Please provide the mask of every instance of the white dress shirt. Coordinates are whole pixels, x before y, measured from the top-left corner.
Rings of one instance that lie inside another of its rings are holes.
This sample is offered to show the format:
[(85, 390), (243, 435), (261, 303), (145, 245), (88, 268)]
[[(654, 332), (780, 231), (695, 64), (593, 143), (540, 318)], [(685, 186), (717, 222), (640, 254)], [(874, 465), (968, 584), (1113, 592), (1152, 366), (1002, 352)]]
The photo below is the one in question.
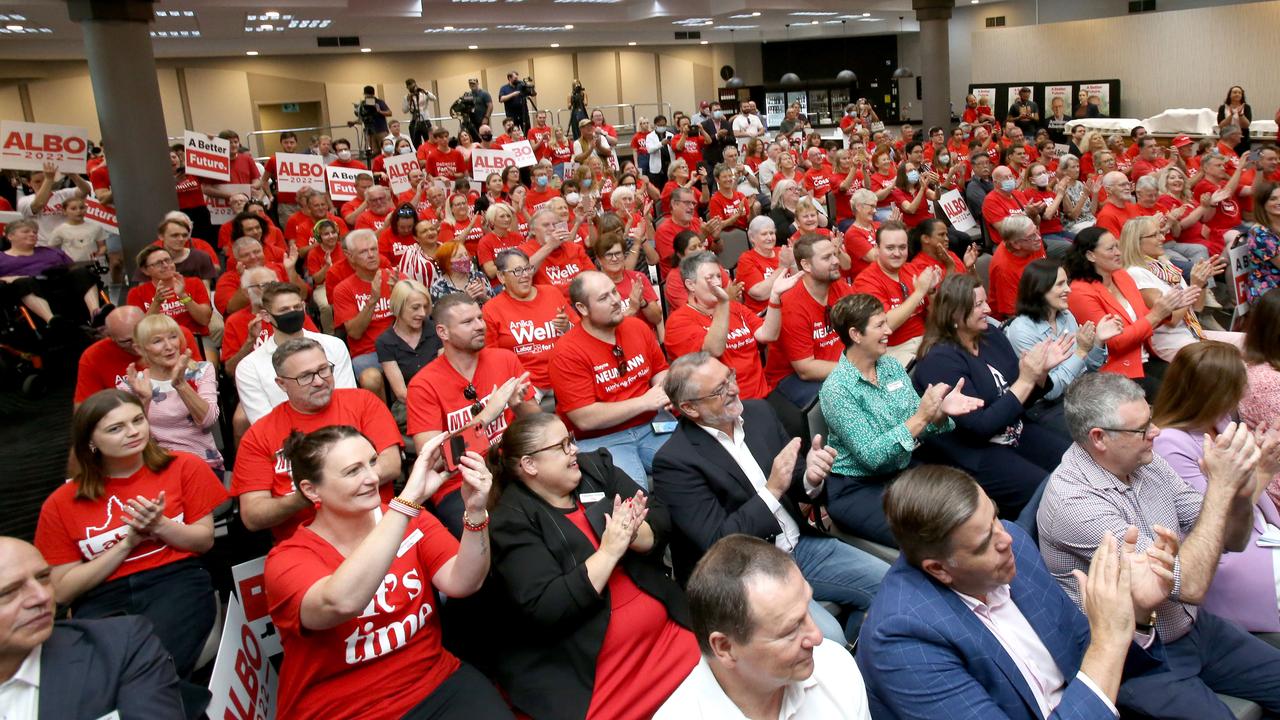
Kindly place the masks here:
[[(995, 637), (1017, 666), (1038, 704), (1042, 717), (1048, 717), (1060, 702), (1067, 684), (1066, 680), (1049, 651), (1012, 599), (1008, 585), (1003, 585), (987, 594), (986, 602), (953, 590)], [(1083, 672), (1078, 672), (1076, 676), (1101, 699), (1117, 718), (1119, 713), (1113, 704)]]
[(40, 675), (41, 645), (30, 652), (17, 671), (10, 679), (0, 684), (0, 720), (37, 720), (38, 716)]
[(759, 137), (765, 134), (766, 130), (759, 116), (755, 114), (738, 113), (732, 121), (732, 130), (738, 141), (740, 148), (744, 148), (748, 141), (752, 138)]
[[(276, 375), (271, 358), (277, 348), (276, 337), (274, 334), (243, 359), (237, 367), (235, 380), (240, 400), (250, 424), (255, 422), (274, 408), (287, 400), (287, 396), (275, 381)], [(334, 383), (336, 388), (357, 388), (348, 350), (345, 343), (336, 337), (303, 329), (303, 335), (320, 343), (327, 358), (334, 366)]]
[[(767, 477), (745, 442), (744, 422), (740, 416), (735, 424), (734, 433), (732, 438), (716, 428), (699, 425), (726, 450), (744, 473), (760, 497), (778, 521), (781, 531), (775, 538), (776, 546), (789, 554), (794, 552), (800, 537), (800, 529), (795, 521), (767, 487)], [(807, 476), (804, 481), (806, 493), (811, 497), (816, 496), (821, 488), (821, 483), (815, 486), (810, 485)]]
[[(814, 670), (810, 677), (785, 687), (778, 720), (870, 720), (869, 708), (863, 679), (853, 658), (844, 648), (831, 641), (824, 641), (813, 649)], [(658, 710), (652, 720), (689, 720), (695, 718), (722, 720), (747, 720), (745, 715), (720, 687), (704, 656), (677, 689)]]

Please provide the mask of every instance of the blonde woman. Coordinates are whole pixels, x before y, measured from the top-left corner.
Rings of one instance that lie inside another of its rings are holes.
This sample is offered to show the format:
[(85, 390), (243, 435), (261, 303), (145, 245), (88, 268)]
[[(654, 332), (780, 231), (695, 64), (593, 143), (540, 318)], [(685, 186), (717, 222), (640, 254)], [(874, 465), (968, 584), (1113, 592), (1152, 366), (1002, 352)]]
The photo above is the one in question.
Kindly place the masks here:
[(428, 287), (415, 280), (401, 279), (391, 290), (390, 303), (394, 321), (375, 341), (375, 351), (394, 400), (390, 410), (403, 430), (406, 421), (407, 385), (416, 373), (439, 354), (441, 343), (434, 330), (434, 323), (429, 321), (432, 305)]

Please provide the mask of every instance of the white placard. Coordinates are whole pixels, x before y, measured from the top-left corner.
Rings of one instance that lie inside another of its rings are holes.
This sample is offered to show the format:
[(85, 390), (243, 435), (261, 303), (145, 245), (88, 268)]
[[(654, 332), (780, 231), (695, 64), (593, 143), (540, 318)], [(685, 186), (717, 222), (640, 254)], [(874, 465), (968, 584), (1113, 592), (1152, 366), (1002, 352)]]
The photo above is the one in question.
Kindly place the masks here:
[(60, 172), (83, 174), (87, 169), (88, 130), (81, 127), (3, 120), (0, 124), (0, 168), (24, 170), (42, 170), (46, 162), (55, 162)]
[(229, 141), (216, 137), (209, 137), (204, 134), (187, 130), (184, 134), (184, 156), (185, 170), (187, 174), (226, 182), (230, 180), (231, 161)]
[(501, 149), (494, 150), (474, 148), (471, 155), (472, 173), (472, 179), (483, 183), (491, 173), (500, 173), (506, 166), (515, 164), (514, 159)]
[(256, 559), (248, 561), (232, 567), (233, 588), (240, 601), (246, 621), (253, 630), (266, 655), (272, 657), (282, 652), (279, 634), (269, 616), (269, 608), (265, 591), (264, 571), (266, 555)]
[(268, 657), (245, 618), (244, 612), (236, 596), (231, 595), (229, 601), (223, 631), (209, 686), (212, 698), (206, 712), (209, 718), (233, 717), (245, 720), (275, 720), (277, 694), (277, 678)]
[(416, 156), (409, 154), (394, 157), (385, 161), (384, 168), (388, 176), (392, 191), (397, 195), (401, 194), (411, 189), (411, 184), (409, 180), (409, 175), (411, 171), (420, 167)]
[(306, 186), (322, 192), (327, 191), (325, 165), (323, 159), (316, 155), (293, 153), (275, 153), (277, 191), (285, 193), (296, 193)]
[(956, 230), (963, 232), (967, 232), (978, 227), (975, 219), (959, 191), (953, 189), (943, 194), (939, 200), (944, 212)]
[[(231, 221), (236, 214), (229, 204), (229, 200), (224, 198), (217, 198), (206, 195), (206, 202), (210, 215), (210, 223), (215, 226), (224, 224)], [(239, 193), (248, 196), (252, 187), (248, 184), (219, 184), (217, 188), (232, 194)]]
[(104, 205), (95, 198), (91, 196), (85, 199), (86, 207), (85, 220), (101, 226), (109, 233), (118, 234), (118, 221), (115, 209), (110, 205)]
[(356, 195), (356, 178), (362, 174), (370, 175), (370, 170), (359, 168), (349, 168), (331, 165), (326, 167), (329, 195), (333, 201), (344, 201), (354, 199)]
[(534, 151), (528, 140), (522, 140), (511, 143), (505, 144), (502, 149), (514, 160), (516, 167), (520, 168), (529, 167), (535, 165), (537, 161)]

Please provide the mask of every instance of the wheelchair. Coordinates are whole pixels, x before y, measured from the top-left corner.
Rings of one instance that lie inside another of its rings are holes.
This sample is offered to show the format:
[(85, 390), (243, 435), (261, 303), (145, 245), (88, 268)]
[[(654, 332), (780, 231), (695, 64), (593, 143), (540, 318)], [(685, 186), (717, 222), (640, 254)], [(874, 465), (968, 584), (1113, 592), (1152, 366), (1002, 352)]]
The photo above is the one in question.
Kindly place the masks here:
[(55, 268), (32, 278), (38, 287), (38, 295), (46, 300), (55, 313), (55, 323), (46, 324), (19, 301), (13, 299), (0, 303), (0, 384), (30, 396), (44, 394), (49, 381), (72, 373), (80, 355), (98, 336), (89, 325), (90, 319), (84, 303), (84, 284), (92, 276), (104, 306), (108, 303), (100, 277), (108, 269), (100, 263), (79, 263), (62, 268)]

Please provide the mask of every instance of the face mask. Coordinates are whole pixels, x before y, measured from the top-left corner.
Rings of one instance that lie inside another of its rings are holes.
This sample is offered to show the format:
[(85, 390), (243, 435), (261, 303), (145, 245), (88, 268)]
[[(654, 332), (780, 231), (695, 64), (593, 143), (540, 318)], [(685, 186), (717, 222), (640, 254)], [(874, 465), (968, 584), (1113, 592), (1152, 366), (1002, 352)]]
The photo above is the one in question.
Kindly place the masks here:
[(593, 180), (590, 178), (585, 178), (581, 180), (580, 184), (583, 189), (588, 189), (592, 186)]
[(453, 272), (457, 274), (470, 274), (472, 267), (471, 259), (460, 259), (456, 260), (451, 260), (450, 267)]
[(1049, 182), (1049, 178), (1047, 174), (1043, 174), (1032, 177), (1032, 181), (1035, 186), (1043, 188), (1048, 186)]
[(566, 201), (569, 206), (573, 207), (578, 205), (581, 199), (579, 194), (575, 192), (571, 192), (564, 196)]
[(945, 165), (950, 163), (950, 156), (946, 154), (938, 155), (938, 159), (940, 163)]
[(548, 186), (549, 182), (549, 177), (545, 176), (539, 176), (536, 178), (536, 182), (539, 188), (544, 188)]
[(1008, 193), (1012, 193), (1016, 186), (1016, 182), (1012, 179), (1008, 179), (1000, 183), (1000, 189), (1004, 192)]
[(409, 154), (414, 152), (413, 148), (409, 146), (403, 146), (398, 150), (398, 154), (403, 155)]
[(338, 159), (343, 161), (347, 161), (351, 159), (351, 152), (345, 149), (338, 152), (337, 155)]
[(655, 132), (660, 135), (668, 133), (668, 127), (664, 125), (660, 125), (655, 128)]
[(723, 111), (718, 110), (713, 113), (713, 116), (717, 119), (723, 119), (724, 115)]
[(485, 142), (489, 142), (492, 141), (494, 136), (490, 133), (484, 133), (480, 135), (480, 139)]
[(384, 154), (391, 155), (394, 151), (394, 145), (389, 143), (384, 145), (382, 149)]
[(919, 172), (913, 170), (906, 173), (906, 178), (908, 183), (914, 184), (918, 182), (920, 178)]
[(305, 310), (296, 310), (276, 315), (276, 314), (271, 315), (275, 325), (279, 331), (288, 334), (293, 334), (299, 332), (304, 327), (305, 315)]

